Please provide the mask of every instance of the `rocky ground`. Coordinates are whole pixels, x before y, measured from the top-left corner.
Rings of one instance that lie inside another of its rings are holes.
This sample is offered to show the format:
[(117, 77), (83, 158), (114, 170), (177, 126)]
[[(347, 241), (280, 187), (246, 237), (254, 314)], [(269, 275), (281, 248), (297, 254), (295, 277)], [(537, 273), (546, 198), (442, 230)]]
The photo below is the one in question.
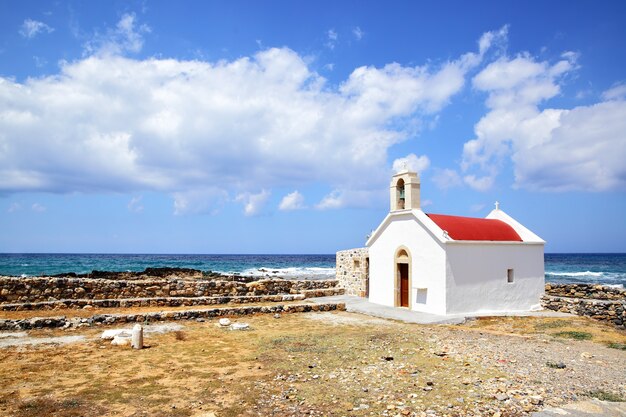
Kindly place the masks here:
[(185, 329), (170, 333), (147, 335), (146, 343), (150, 348), (138, 351), (111, 345), (98, 338), (102, 328), (88, 328), (31, 332), (30, 337), (82, 335), (85, 341), (64, 345), (15, 346), (0, 349), (0, 414), (20, 416), (50, 415), (67, 416), (124, 415), (237, 416), (241, 415), (284, 416), (523, 416), (548, 406), (556, 406), (587, 397), (617, 401), (626, 399), (626, 332), (583, 318), (486, 318), (454, 326), (429, 326), (401, 323), (345, 312), (316, 313), (255, 316), (235, 319), (250, 323), (249, 331), (230, 331), (219, 328), (214, 320), (181, 322)]

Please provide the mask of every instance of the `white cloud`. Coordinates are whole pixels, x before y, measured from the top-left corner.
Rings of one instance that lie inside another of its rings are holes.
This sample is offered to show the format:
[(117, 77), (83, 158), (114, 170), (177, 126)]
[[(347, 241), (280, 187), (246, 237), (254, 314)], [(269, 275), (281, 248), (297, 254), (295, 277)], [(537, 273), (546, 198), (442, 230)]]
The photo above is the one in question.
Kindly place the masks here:
[(459, 186), (463, 183), (460, 176), (455, 170), (449, 169), (436, 169), (432, 179), (439, 189), (446, 189)]
[(341, 192), (336, 190), (329, 194), (324, 197), (316, 206), (316, 208), (321, 210), (332, 209), (338, 209), (343, 207), (347, 204)]
[(244, 214), (247, 216), (253, 216), (259, 214), (264, 207), (271, 193), (265, 189), (260, 192), (255, 194), (247, 192), (239, 194), (234, 201), (240, 202), (244, 204)]
[(377, 200), (382, 201), (381, 197), (384, 197), (384, 190), (383, 188), (375, 190), (341, 189), (334, 190), (323, 198), (315, 207), (315, 208), (319, 210), (338, 209), (346, 207), (369, 207)]
[(305, 208), (304, 203), (304, 198), (297, 190), (284, 196), (279, 205), (279, 210), (288, 211), (301, 209)]
[(394, 160), (392, 167), (393, 171), (396, 173), (406, 169), (420, 173), (424, 172), (430, 165), (430, 161), (428, 157), (424, 155), (418, 157), (412, 153), (405, 157)]
[(96, 33), (91, 40), (85, 43), (84, 48), (87, 55), (95, 54), (110, 55), (121, 54), (129, 52), (133, 53), (137, 53), (141, 51), (144, 42), (143, 35), (151, 31), (150, 27), (146, 24), (136, 25), (136, 18), (135, 14), (129, 13), (123, 15), (118, 22), (115, 28), (110, 28), (106, 30), (104, 34)]
[[(626, 190), (626, 165), (623, 160), (626, 152), (626, 101), (608, 101), (589, 106), (583, 106), (555, 113), (556, 119), (554, 128), (545, 127), (545, 138), (540, 144), (533, 146), (530, 140), (520, 136), (515, 145), (512, 157), (515, 167), (516, 186), (537, 190), (556, 191), (584, 190), (588, 191)], [(534, 119), (524, 121), (528, 124), (541, 117), (545, 111)]]
[(571, 109), (539, 109), (544, 102), (558, 95), (564, 78), (577, 69), (577, 53), (563, 53), (561, 60), (553, 64), (538, 61), (526, 54), (511, 58), (502, 58), (490, 64), (473, 79), (474, 87), (488, 93), (487, 104), (490, 110), (475, 126), (476, 138), (465, 143), (462, 163), (465, 183), (478, 190), (484, 191), (492, 187), (498, 174), (511, 158), (516, 186), (533, 190), (556, 191), (582, 190), (587, 191), (600, 191), (626, 188), (626, 169), (620, 156), (626, 154), (626, 102), (621, 98), (622, 90), (619, 84), (606, 92), (603, 97), (606, 101), (589, 106), (582, 106)]
[(55, 29), (42, 22), (30, 19), (25, 19), (19, 31), (20, 35), (26, 38), (31, 39), (41, 33), (52, 33)]
[(174, 203), (174, 215), (205, 214), (210, 214), (214, 215), (218, 213), (223, 204), (228, 200), (228, 193), (225, 191), (216, 187), (199, 187), (173, 193)]
[(467, 175), (463, 177), (464, 182), (472, 188), (479, 191), (486, 191), (490, 189), (493, 185), (495, 178), (492, 176), (488, 176), (478, 177), (474, 175)]
[[(91, 56), (62, 65), (59, 74), (19, 82), (0, 76), (0, 192), (167, 192), (173, 196), (175, 214), (214, 212), (223, 202), (239, 194), (277, 187), (302, 187), (315, 183), (328, 185), (337, 190), (351, 190), (352, 196), (340, 204), (361, 205), (386, 181), (388, 170), (387, 153), (389, 148), (414, 134), (423, 119), (433, 118), (464, 85), (465, 74), (477, 61), (468, 62), (468, 54), (437, 67), (389, 64), (381, 68), (360, 66), (339, 86), (328, 85), (323, 77), (310, 69), (306, 59), (288, 48), (273, 48), (231, 61), (184, 61), (173, 59), (132, 59), (118, 54), (140, 47), (133, 15), (125, 15), (112, 33), (126, 34), (112, 43), (100, 43)], [(332, 207), (332, 197), (323, 206)]]
[(497, 47), (501, 50), (505, 48), (508, 35), (508, 25), (505, 25), (496, 31), (490, 31), (483, 34), (479, 40), (479, 54), (483, 55), (490, 49), (495, 45)]
[(133, 213), (139, 213), (143, 212), (144, 208), (143, 204), (141, 204), (142, 196), (137, 196), (139, 197), (132, 197), (127, 206), (128, 210)]
[(352, 31), (353, 34), (356, 40), (359, 41), (363, 38), (365, 34), (360, 27), (356, 26)]
[(626, 83), (617, 83), (607, 90), (602, 93), (602, 97), (605, 101), (618, 100), (626, 100)]

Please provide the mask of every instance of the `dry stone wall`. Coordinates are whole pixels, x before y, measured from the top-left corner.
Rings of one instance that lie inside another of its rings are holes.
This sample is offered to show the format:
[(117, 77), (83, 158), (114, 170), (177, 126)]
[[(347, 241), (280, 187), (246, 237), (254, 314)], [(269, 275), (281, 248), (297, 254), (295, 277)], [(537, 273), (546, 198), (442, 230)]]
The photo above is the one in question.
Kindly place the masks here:
[(620, 328), (626, 329), (626, 290), (618, 288), (599, 285), (587, 284), (546, 284), (546, 290), (545, 295), (542, 299), (542, 304), (544, 308), (552, 310), (584, 316), (610, 323)]
[(622, 300), (626, 299), (626, 289), (593, 284), (560, 284), (548, 283), (545, 287), (545, 291), (546, 295), (561, 297), (579, 298), (605, 300)]
[(321, 291), (334, 288), (338, 282), (334, 280), (288, 280), (274, 279), (262, 280), (246, 283), (217, 280), (189, 280), (177, 279), (169, 280), (165, 279), (149, 280), (119, 280), (80, 278), (62, 278), (40, 277), (23, 278), (19, 277), (0, 277), (0, 304), (37, 303), (64, 300), (96, 300), (142, 298), (177, 297), (261, 296), (285, 294), (298, 294), (304, 291)]
[(254, 314), (283, 313), (292, 313), (316, 311), (322, 311), (345, 310), (345, 303), (323, 303), (321, 304), (284, 304), (265, 306), (254, 306), (175, 311), (156, 312), (141, 314), (106, 314), (98, 315), (88, 318), (68, 318), (64, 316), (48, 317), (37, 317), (29, 319), (0, 319), (0, 331), (9, 331), (48, 328), (62, 328), (142, 322), (149, 322), (179, 320), (200, 320), (221, 317), (243, 316)]
[(367, 248), (356, 248), (337, 252), (336, 257), (336, 279), (340, 287), (344, 288), (345, 294), (366, 297), (369, 277), (369, 257)]

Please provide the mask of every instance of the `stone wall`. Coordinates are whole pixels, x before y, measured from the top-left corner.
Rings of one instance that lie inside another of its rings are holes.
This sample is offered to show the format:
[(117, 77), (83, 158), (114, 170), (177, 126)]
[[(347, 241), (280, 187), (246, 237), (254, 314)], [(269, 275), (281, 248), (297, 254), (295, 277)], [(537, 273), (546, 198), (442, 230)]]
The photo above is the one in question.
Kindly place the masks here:
[(607, 300), (626, 300), (626, 289), (593, 284), (560, 284), (548, 283), (545, 287), (545, 291), (546, 295), (561, 297)]
[(542, 306), (547, 309), (583, 316), (610, 323), (620, 328), (626, 329), (626, 291), (623, 289), (599, 285), (585, 284), (546, 284), (546, 291), (545, 295), (542, 299)]
[(98, 325), (106, 325), (141, 322), (149, 322), (179, 320), (198, 320), (229, 316), (241, 316), (255, 314), (290, 313), (317, 311), (345, 310), (345, 303), (323, 303), (319, 304), (285, 304), (265, 306), (255, 306), (220, 308), (193, 310), (157, 312), (138, 314), (102, 314), (87, 318), (68, 318), (64, 316), (48, 317), (38, 317), (27, 319), (0, 319), (0, 331), (9, 331), (48, 328), (59, 328), (78, 327)]
[(354, 295), (362, 297), (367, 297), (369, 274), (369, 260), (367, 248), (356, 248), (337, 252), (336, 257), (336, 277), (339, 286), (345, 289), (345, 294), (350, 295)]
[(0, 277), (0, 304), (35, 303), (64, 300), (86, 299), (91, 300), (141, 298), (176, 297), (256, 296), (287, 294), (298, 294), (303, 291), (314, 290), (321, 290), (333, 288), (338, 284), (336, 280), (289, 280), (273, 279), (263, 280), (246, 283), (218, 280), (189, 280), (177, 279), (169, 280), (165, 279), (153, 280), (118, 280), (79, 278), (62, 278), (40, 277), (21, 278), (17, 277)]

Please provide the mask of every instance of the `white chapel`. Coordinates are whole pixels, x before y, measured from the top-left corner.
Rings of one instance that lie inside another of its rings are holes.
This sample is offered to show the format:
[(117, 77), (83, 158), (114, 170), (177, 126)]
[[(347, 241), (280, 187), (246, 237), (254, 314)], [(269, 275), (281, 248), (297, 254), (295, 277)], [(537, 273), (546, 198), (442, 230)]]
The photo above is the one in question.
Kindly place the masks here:
[[(342, 282), (358, 281), (357, 286), (346, 285), (346, 293), (368, 297), (370, 302), (389, 306), (442, 315), (457, 314), (527, 311), (540, 308), (540, 299), (544, 291), (544, 241), (497, 206), (484, 218), (476, 218), (424, 213), (420, 207), (420, 182), (417, 173), (405, 170), (393, 176), (390, 187), (390, 212), (367, 240), (366, 249), (338, 252), (337, 278)], [(346, 262), (347, 256), (354, 257), (353, 263)]]

